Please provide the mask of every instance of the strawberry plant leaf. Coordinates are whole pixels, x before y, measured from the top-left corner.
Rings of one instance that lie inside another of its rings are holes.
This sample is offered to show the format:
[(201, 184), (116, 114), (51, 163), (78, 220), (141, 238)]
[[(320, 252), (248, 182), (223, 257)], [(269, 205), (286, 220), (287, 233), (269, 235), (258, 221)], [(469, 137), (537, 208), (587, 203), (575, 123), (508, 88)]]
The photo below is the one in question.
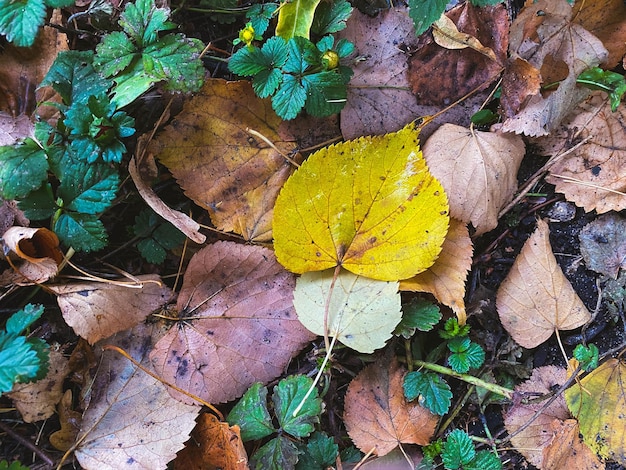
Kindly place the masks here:
[(15, 313), (7, 320), (5, 328), (7, 334), (16, 336), (21, 334), (36, 321), (40, 318), (45, 308), (41, 305), (27, 304), (24, 308)]
[(181, 244), (185, 238), (184, 234), (177, 229), (170, 223), (166, 221), (149, 208), (137, 215), (133, 229), (135, 235), (144, 238), (135, 245), (142, 256), (147, 261), (154, 264), (160, 264), (165, 260), (168, 250), (172, 249)]
[(53, 8), (62, 8), (71, 6), (75, 4), (75, 0), (45, 0), (45, 4), (50, 7)]
[(250, 21), (254, 30), (257, 35), (262, 36), (266, 31), (269, 25), (269, 23), (274, 13), (278, 7), (278, 3), (264, 3), (252, 5), (246, 14), (246, 18)]
[(5, 460), (1, 461), (0, 462), (0, 470), (29, 470), (29, 467), (23, 466), (20, 461), (15, 461), (10, 464)]
[(435, 414), (442, 416), (448, 412), (451, 403), (452, 393), (448, 384), (437, 373), (414, 371), (406, 374), (403, 384), (405, 399), (411, 401), (421, 396), (423, 400), (420, 404)]
[(478, 7), (491, 6), (496, 5), (500, 3), (504, 3), (504, 0), (470, 0), (471, 4)]
[(303, 107), (307, 99), (306, 90), (298, 78), (289, 74), (284, 74), (282, 82), (277, 92), (272, 99), (272, 106), (278, 116), (285, 120), (294, 119)]
[[(302, 447), (298, 462), (296, 466), (296, 470), (300, 470), (323, 469), (331, 467), (335, 464), (338, 451), (338, 446), (331, 437), (322, 432), (315, 432), (310, 438), (305, 446)], [(342, 462), (347, 462), (342, 459)]]
[(138, 1), (128, 3), (120, 17), (119, 24), (127, 35), (140, 47), (155, 42), (157, 39), (158, 32), (174, 28), (175, 26), (167, 21), (170, 13), (169, 9), (156, 7), (154, 0), (136, 0)]
[(138, 51), (136, 47), (123, 32), (116, 31), (106, 35), (98, 45), (96, 49), (97, 54), (94, 61), (94, 65), (99, 72), (108, 78), (116, 75), (129, 67), (134, 60), (138, 59), (137, 53)]
[(453, 353), (447, 358), (451, 368), (457, 372), (462, 373), (467, 373), (470, 369), (479, 367), (483, 364), (485, 356), (484, 350), (477, 344), (473, 342), (467, 337), (457, 337), (449, 340), (448, 345), (448, 349)]
[(458, 429), (454, 429), (449, 435), (443, 446), (442, 453), (442, 458), (445, 469), (455, 470), (470, 463), (476, 455), (476, 452), (473, 444), (469, 436), (464, 432)]
[(267, 408), (267, 397), (268, 389), (262, 384), (257, 382), (249, 388), (227, 416), (227, 422), (231, 425), (238, 425), (240, 428), (242, 441), (256, 440), (261, 439), (274, 433), (275, 432), (269, 412)]
[(593, 344), (589, 344), (586, 348), (583, 344), (578, 344), (573, 351), (573, 355), (576, 360), (578, 360), (581, 366), (584, 370), (588, 372), (598, 367), (599, 361), (599, 349)]
[(46, 11), (46, 8), (43, 0), (17, 0), (15, 1), (4, 1), (0, 3), (0, 34), (5, 35), (7, 40), (19, 47), (32, 47), (40, 27), (43, 24)]
[(298, 460), (298, 449), (290, 440), (283, 436), (278, 436), (267, 443), (257, 450), (251, 459), (250, 468), (254, 470), (278, 470), (293, 469)]
[(431, 331), (437, 323), (441, 320), (442, 316), (440, 309), (437, 305), (420, 298), (413, 298), (402, 307), (403, 312), (401, 321), (394, 332), (395, 335), (402, 336), (407, 339), (411, 338), (414, 334), (416, 330), (425, 331)]
[(48, 182), (38, 189), (30, 193), (23, 199), (18, 202), (18, 206), (24, 213), (26, 217), (32, 220), (42, 220), (51, 217), (57, 209), (51, 185)]
[(119, 185), (119, 176), (116, 170), (104, 164), (79, 164), (74, 167), (74, 171), (68, 173), (59, 187), (57, 194), (63, 201), (63, 207), (67, 210), (88, 214), (96, 214), (102, 212), (110, 206), (116, 195)]
[(78, 251), (93, 251), (101, 249), (105, 247), (107, 243), (107, 235), (103, 224), (95, 215), (70, 212), (61, 214), (55, 222), (53, 230), (64, 244), (73, 248)]
[(458, 324), (458, 318), (450, 318), (445, 322), (444, 326), (444, 330), (439, 331), (439, 336), (444, 339), (449, 339), (457, 337), (463, 337), (469, 335), (470, 326), (466, 324), (462, 326)]
[(326, 71), (305, 76), (302, 80), (307, 93), (307, 98), (305, 108), (308, 113), (317, 117), (325, 117), (341, 111), (345, 104), (347, 99), (347, 94), (346, 83), (342, 76), (335, 71)]
[(346, 23), (352, 12), (352, 6), (348, 1), (344, 0), (329, 2), (321, 2), (318, 6), (316, 10), (311, 29), (317, 35), (322, 36), (340, 31), (346, 28)]
[(464, 466), (463, 470), (502, 470), (502, 463), (495, 454), (489, 451), (484, 450), (478, 452), (473, 460)]
[(313, 383), (312, 379), (306, 376), (298, 375), (281, 380), (275, 388), (272, 397), (274, 404), (275, 412), (282, 430), (295, 437), (305, 437), (312, 433), (314, 429), (314, 424), (319, 422), (319, 416), (322, 410), (321, 404), (322, 402), (318, 396), (317, 389), (313, 390), (298, 413), (294, 418), (293, 413), (299, 405)]
[(10, 200), (27, 196), (33, 190), (38, 189), (47, 178), (48, 162), (45, 151), (33, 140), (27, 137), (21, 144), (13, 146), (0, 146), (0, 195), (3, 199)]

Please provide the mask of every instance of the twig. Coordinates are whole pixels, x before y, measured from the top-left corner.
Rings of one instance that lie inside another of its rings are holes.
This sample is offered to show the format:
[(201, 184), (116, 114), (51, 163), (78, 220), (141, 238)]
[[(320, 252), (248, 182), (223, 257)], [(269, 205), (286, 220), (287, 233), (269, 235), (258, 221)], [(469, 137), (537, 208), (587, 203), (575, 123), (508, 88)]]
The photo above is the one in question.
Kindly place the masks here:
[(49, 465), (54, 467), (54, 460), (44, 451), (38, 447), (33, 443), (29, 440), (18, 434), (10, 427), (0, 421), (0, 429), (7, 433), (10, 437), (19, 443), (35, 453)]

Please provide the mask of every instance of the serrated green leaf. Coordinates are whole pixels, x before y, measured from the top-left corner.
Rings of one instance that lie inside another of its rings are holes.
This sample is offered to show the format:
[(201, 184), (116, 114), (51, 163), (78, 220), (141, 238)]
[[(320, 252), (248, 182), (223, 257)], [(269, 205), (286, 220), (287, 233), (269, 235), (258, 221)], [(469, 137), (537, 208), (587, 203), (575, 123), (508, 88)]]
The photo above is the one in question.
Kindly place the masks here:
[(96, 48), (96, 55), (94, 59), (94, 68), (107, 77), (113, 77), (129, 67), (133, 61), (138, 61), (140, 57), (138, 49), (123, 32), (117, 31), (105, 35)]
[(450, 318), (445, 322), (444, 326), (444, 330), (439, 331), (439, 336), (444, 339), (449, 339), (457, 337), (463, 337), (468, 335), (470, 330), (470, 326), (466, 324), (462, 326), (458, 324), (458, 319), (454, 318)]
[(310, 438), (304, 448), (304, 452), (300, 456), (295, 470), (311, 470), (318, 469), (322, 470), (331, 467), (335, 464), (338, 451), (338, 446), (331, 437), (322, 432), (315, 432)]
[(22, 465), (20, 461), (15, 461), (10, 464), (5, 460), (4, 460), (0, 462), (0, 470), (29, 470), (29, 468), (25, 466)]
[(355, 47), (353, 43), (343, 38), (338, 41), (335, 49), (341, 59), (342, 58), (347, 57), (355, 51)]
[(442, 453), (442, 460), (445, 468), (451, 470), (455, 470), (467, 464), (473, 460), (476, 455), (476, 452), (473, 444), (469, 436), (464, 432), (458, 429), (454, 429), (449, 435), (443, 446)]
[(409, 16), (412, 18), (415, 25), (416, 35), (418, 36), (423, 33), (444, 13), (448, 0), (409, 0)]
[(26, 338), (22, 336), (18, 336), (7, 343), (0, 351), (0, 394), (11, 391), (15, 383), (27, 381), (36, 376), (41, 365), (41, 363), (37, 353), (30, 344), (26, 343)]
[(321, 64), (321, 53), (314, 44), (305, 38), (299, 37), (294, 37), (287, 43), (289, 53), (288, 58), (283, 67), (284, 72), (299, 75), (304, 73), (309, 67)]
[(272, 37), (265, 43), (261, 49), (254, 47), (245, 47), (236, 52), (231, 58), (228, 65), (230, 70), (235, 73), (242, 76), (247, 76), (254, 75), (253, 83), (253, 87), (257, 95), (262, 98), (270, 96), (278, 87), (282, 79), (282, 74), (280, 70), (287, 60), (288, 56), (288, 49), (287, 44), (282, 38), (276, 37)]
[(311, 115), (317, 117), (325, 117), (340, 112), (346, 104), (347, 98), (347, 89), (343, 77), (336, 71), (325, 71), (303, 77), (302, 82), (304, 85), (307, 95), (305, 106), (306, 111)]
[(150, 89), (153, 85), (159, 81), (149, 74), (141, 70), (134, 72), (129, 72), (115, 80), (116, 84), (113, 89), (113, 94), (112, 101), (119, 109), (131, 103), (144, 93)]
[(15, 313), (7, 320), (5, 328), (8, 334), (16, 336), (21, 334), (31, 325), (40, 318), (44, 311), (44, 307), (40, 305), (27, 304), (24, 308)]
[(575, 359), (579, 361), (581, 366), (584, 370), (588, 372), (598, 367), (599, 361), (599, 349), (593, 344), (589, 344), (587, 348), (583, 344), (578, 344), (573, 351), (573, 355)]
[(164, 262), (167, 254), (166, 250), (155, 240), (152, 238), (147, 238), (137, 242), (136, 246), (140, 253), (143, 258), (148, 262), (154, 264), (160, 264)]
[(269, 22), (272, 16), (278, 7), (278, 3), (264, 3), (252, 5), (246, 14), (246, 18), (248, 19), (257, 35), (263, 36), (269, 26)]
[(55, 221), (53, 230), (57, 235), (62, 243), (69, 247), (73, 248), (77, 251), (95, 251), (104, 248), (107, 243), (107, 233), (102, 223), (95, 215), (75, 213), (64, 213)]
[(199, 91), (204, 81), (204, 67), (199, 57), (205, 45), (198, 39), (187, 38), (182, 34), (168, 34), (146, 48), (143, 53), (151, 57), (154, 61), (156, 70), (163, 73), (166, 81), (165, 89), (186, 93)]
[(254, 470), (293, 470), (298, 460), (298, 451), (296, 445), (282, 435), (271, 440), (256, 451), (251, 458), (250, 467)]
[(320, 0), (293, 0), (288, 2), (283, 3), (279, 11), (276, 31), (275, 35), (283, 38), (289, 40), (294, 37), (303, 37), (308, 39), (313, 21), (315, 12)]
[(464, 352), (468, 349), (471, 343), (470, 337), (454, 337), (448, 341), (448, 348), (451, 352), (455, 353)]
[(45, 18), (46, 8), (43, 0), (15, 0), (11, 1), (5, 0), (0, 3), (0, 34), (5, 35), (7, 40), (20, 47), (29, 47), (33, 45), (40, 27), (43, 23)]
[(21, 383), (41, 380), (47, 375), (49, 367), (49, 346), (43, 339), (37, 338), (27, 338), (26, 343), (30, 345), (35, 352), (40, 362), (40, 366), (35, 375), (24, 379), (20, 379), (17, 381)]
[(362, 459), (363, 455), (356, 447), (352, 446), (344, 449), (340, 452), (340, 458), (343, 463), (357, 463)]
[(319, 422), (319, 416), (322, 410), (321, 401), (315, 388), (306, 400), (297, 415), (294, 418), (293, 413), (300, 404), (313, 383), (312, 379), (306, 376), (300, 375), (288, 377), (280, 381), (273, 391), (272, 400), (274, 404), (274, 410), (279, 423), (282, 430), (295, 437), (303, 438), (309, 435), (314, 429), (314, 424)]
[(266, 98), (272, 95), (281, 84), (283, 76), (282, 72), (278, 69), (275, 68), (270, 70), (264, 70), (255, 75), (252, 84), (252, 86), (256, 94), (261, 98)]
[(451, 403), (452, 393), (448, 384), (437, 373), (414, 371), (406, 374), (403, 384), (405, 398), (410, 401), (415, 399), (420, 396), (424, 397), (420, 404), (435, 414), (442, 416), (448, 412)]
[(272, 99), (272, 106), (278, 116), (285, 120), (294, 119), (304, 106), (307, 98), (306, 91), (303, 85), (294, 75), (284, 74), (281, 85)]
[(505, 3), (504, 0), (470, 0), (471, 4), (478, 7), (491, 6), (496, 5), (500, 3)]
[(266, 56), (259, 48), (253, 46), (251, 47), (243, 47), (233, 54), (229, 60), (228, 65), (229, 70), (234, 73), (241, 76), (253, 76), (264, 70), (270, 69), (273, 66)]
[(483, 364), (485, 356), (484, 350), (477, 344), (465, 337), (463, 338), (453, 338), (448, 343), (448, 347), (452, 353), (448, 359), (451, 368), (457, 372), (462, 373), (467, 373), (470, 369), (479, 367)]
[(58, 190), (57, 194), (63, 201), (63, 205), (65, 209), (86, 214), (97, 214), (102, 212), (111, 205), (119, 187), (119, 176), (116, 170), (107, 165), (101, 164), (84, 164), (75, 166), (75, 171), (68, 174), (63, 180)]
[(412, 299), (402, 307), (403, 313), (402, 320), (394, 332), (395, 335), (401, 335), (407, 339), (411, 338), (414, 334), (416, 330), (425, 331), (431, 331), (437, 323), (441, 320), (442, 316), (440, 309), (437, 305), (418, 297)]
[(170, 223), (160, 218), (159, 224), (155, 230), (152, 236), (165, 250), (170, 250), (182, 244), (185, 239), (185, 235)]
[(501, 462), (497, 456), (493, 453), (489, 451), (484, 450), (478, 452), (473, 460), (464, 466), (462, 470), (502, 470), (503, 467)]
[(269, 436), (275, 432), (269, 412), (267, 408), (267, 388), (260, 383), (255, 383), (249, 388), (227, 416), (227, 422), (231, 425), (239, 425), (241, 432), (241, 437), (244, 442), (251, 440), (257, 440)]
[(24, 142), (15, 146), (0, 146), (0, 195), (4, 200), (9, 200), (26, 197), (31, 191), (38, 189), (47, 178), (48, 162), (46, 154), (36, 142), (27, 137)]
[(154, 0), (138, 0), (127, 4), (120, 18), (119, 24), (127, 35), (134, 40), (139, 47), (143, 47), (156, 41), (158, 37), (158, 32), (161, 31), (172, 29), (173, 25), (167, 21), (169, 16), (169, 9), (156, 7)]
[(63, 8), (71, 6), (75, 4), (75, 0), (45, 0), (46, 5), (52, 8)]
[(30, 193), (23, 199), (18, 202), (18, 206), (24, 213), (27, 218), (31, 220), (42, 220), (51, 217), (57, 209), (51, 185), (49, 183), (45, 183), (42, 187)]
[(311, 29), (317, 35), (322, 36), (340, 31), (346, 27), (346, 23), (352, 12), (352, 6), (347, 0), (337, 0), (332, 2), (323, 2), (319, 4), (316, 10)]

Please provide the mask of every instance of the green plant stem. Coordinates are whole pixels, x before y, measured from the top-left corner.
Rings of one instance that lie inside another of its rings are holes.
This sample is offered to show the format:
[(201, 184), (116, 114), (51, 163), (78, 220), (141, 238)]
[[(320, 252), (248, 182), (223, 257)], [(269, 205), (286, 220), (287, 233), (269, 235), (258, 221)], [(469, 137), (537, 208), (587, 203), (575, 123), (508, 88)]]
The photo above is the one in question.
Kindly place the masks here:
[(413, 360), (414, 365), (428, 369), (438, 373), (447, 375), (488, 390), (494, 393), (499, 394), (511, 399), (514, 391), (495, 384), (490, 383), (471, 375), (459, 373), (449, 368), (440, 365), (419, 360)]

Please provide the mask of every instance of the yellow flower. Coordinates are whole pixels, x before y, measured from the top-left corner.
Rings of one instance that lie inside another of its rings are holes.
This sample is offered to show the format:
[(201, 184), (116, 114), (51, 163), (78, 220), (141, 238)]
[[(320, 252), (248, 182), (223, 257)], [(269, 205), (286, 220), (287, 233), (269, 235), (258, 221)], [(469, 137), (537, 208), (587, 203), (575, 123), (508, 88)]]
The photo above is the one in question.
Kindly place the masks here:
[(325, 52), (322, 56), (321, 62), (324, 69), (328, 70), (332, 70), (338, 67), (339, 63), (339, 55), (334, 51), (330, 50)]
[(244, 43), (248, 46), (250, 46), (252, 42), (255, 38), (255, 31), (251, 23), (250, 22), (246, 24), (245, 28), (239, 31), (239, 41)]

